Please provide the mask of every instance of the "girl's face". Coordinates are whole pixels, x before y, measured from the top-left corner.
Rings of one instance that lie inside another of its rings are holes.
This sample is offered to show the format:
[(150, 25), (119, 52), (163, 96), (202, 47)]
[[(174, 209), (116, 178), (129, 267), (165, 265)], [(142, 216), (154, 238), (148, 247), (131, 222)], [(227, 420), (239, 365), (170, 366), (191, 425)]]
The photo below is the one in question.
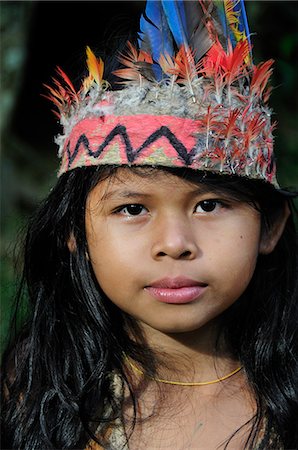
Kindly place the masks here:
[(86, 227), (90, 261), (99, 284), (112, 302), (146, 326), (165, 333), (186, 332), (197, 330), (212, 321), (237, 300), (245, 290), (254, 272), (260, 244), (260, 214), (249, 204), (235, 200), (225, 194), (206, 191), (206, 186), (201, 187), (159, 170), (153, 171), (151, 175), (143, 177), (125, 168), (120, 168), (115, 178), (100, 182), (91, 192), (87, 200)]

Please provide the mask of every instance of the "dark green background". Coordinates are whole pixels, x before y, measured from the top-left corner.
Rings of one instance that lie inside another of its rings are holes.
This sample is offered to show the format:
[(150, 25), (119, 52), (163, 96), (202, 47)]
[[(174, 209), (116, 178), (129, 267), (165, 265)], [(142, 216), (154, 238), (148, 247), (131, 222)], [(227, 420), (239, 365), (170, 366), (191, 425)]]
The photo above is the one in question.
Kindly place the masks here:
[[(139, 17), (144, 8), (144, 2), (62, 1), (0, 1), (1, 23), (1, 250), (1, 343), (7, 332), (9, 316), (12, 308), (14, 289), (20, 273), (20, 264), (15, 265), (15, 257), (21, 250), (20, 239), (27, 219), (55, 182), (58, 162), (53, 136), (59, 132), (59, 127), (51, 111), (51, 104), (40, 95), (44, 92), (43, 83), (49, 83), (56, 65), (61, 66), (74, 80), (85, 68), (85, 48), (87, 44), (94, 50), (105, 47), (111, 37), (125, 36), (129, 30), (137, 30)], [(276, 131), (276, 152), (281, 186), (297, 188), (298, 154), (297, 150), (298, 134), (298, 5), (297, 1), (247, 1), (246, 5), (254, 47), (253, 51), (255, 63), (273, 57), (276, 62), (272, 79), (273, 91), (270, 102), (279, 125)]]

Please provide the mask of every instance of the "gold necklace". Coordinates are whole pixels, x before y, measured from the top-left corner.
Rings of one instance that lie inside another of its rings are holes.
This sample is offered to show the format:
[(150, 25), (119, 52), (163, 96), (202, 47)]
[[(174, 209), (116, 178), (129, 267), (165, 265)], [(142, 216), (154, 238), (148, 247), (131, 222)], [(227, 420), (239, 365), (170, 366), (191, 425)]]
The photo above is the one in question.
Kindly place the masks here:
[[(203, 382), (183, 382), (166, 380), (158, 378), (148, 377), (149, 378), (153, 380), (161, 383), (174, 385), (185, 386), (202, 386), (214, 384), (227, 379), (240, 371), (243, 367), (244, 366), (241, 366), (236, 369), (230, 373), (224, 376), (214, 380)], [(144, 375), (144, 372), (132, 363), (128, 357), (126, 355), (126, 359), (129, 364), (133, 370), (142, 375)]]

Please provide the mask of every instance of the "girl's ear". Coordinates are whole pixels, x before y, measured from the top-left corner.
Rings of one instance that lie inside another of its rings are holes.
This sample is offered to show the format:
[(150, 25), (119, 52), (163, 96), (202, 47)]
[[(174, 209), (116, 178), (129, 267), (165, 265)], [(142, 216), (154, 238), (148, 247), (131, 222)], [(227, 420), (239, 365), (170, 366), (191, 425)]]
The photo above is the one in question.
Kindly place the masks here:
[(279, 215), (275, 220), (263, 233), (261, 239), (259, 253), (265, 255), (269, 254), (273, 251), (281, 236), (284, 230), (287, 221), (291, 213), (287, 202), (286, 201), (284, 207)]
[(67, 245), (70, 252), (70, 253), (74, 253), (76, 250), (76, 242), (73, 232), (71, 232), (69, 239), (67, 241)]

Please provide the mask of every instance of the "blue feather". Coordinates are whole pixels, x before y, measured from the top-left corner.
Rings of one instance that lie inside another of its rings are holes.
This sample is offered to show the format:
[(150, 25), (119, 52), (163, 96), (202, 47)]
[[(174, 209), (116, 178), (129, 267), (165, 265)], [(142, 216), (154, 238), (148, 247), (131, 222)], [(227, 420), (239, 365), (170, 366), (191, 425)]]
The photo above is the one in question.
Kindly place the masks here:
[[(158, 63), (160, 56), (166, 53), (173, 57), (176, 49), (183, 45), (187, 48), (191, 48), (194, 52), (195, 62), (199, 61), (202, 56), (207, 52), (213, 43), (214, 37), (210, 35), (206, 25), (206, 18), (213, 21), (214, 29), (224, 48), (227, 48), (227, 42), (230, 40), (234, 48), (237, 43), (237, 33), (235, 33), (235, 23), (231, 28), (225, 9), (226, 0), (214, 0), (209, 2), (185, 0), (147, 0), (145, 10), (140, 19), (140, 29), (138, 42), (140, 49), (146, 51), (151, 54), (154, 62), (153, 67), (154, 75), (159, 82), (164, 75)], [(244, 33), (250, 45), (250, 35), (246, 13), (244, 4), (244, 0), (231, 0), (232, 8), (239, 20), (238, 27), (238, 31)]]
[(228, 26), (226, 17), (225, 13), (224, 2), (223, 0), (215, 0), (214, 3), (216, 7), (218, 17), (219, 17), (220, 22), (222, 29), (222, 33), (226, 40), (228, 36)]
[[(181, 47), (181, 45), (191, 48), (194, 52), (196, 61), (198, 61), (208, 50), (212, 44), (208, 31), (202, 19), (204, 14), (199, 1), (179, 0), (148, 0), (146, 4), (145, 10), (140, 19), (139, 47), (152, 55), (154, 61), (157, 63), (161, 54), (167, 52), (170, 56), (174, 56), (174, 50)], [(159, 72), (158, 68), (154, 67), (155, 74)], [(159, 81), (160, 76), (156, 77)]]
[[(244, 0), (232, 0), (233, 5), (233, 11), (237, 13), (238, 19), (238, 32), (243, 34), (242, 35), (242, 39), (247, 39), (248, 42), (250, 47), (250, 57), (252, 61), (251, 43), (250, 34), (245, 6)], [(229, 36), (230, 39), (232, 43), (233, 47), (235, 47), (238, 41), (236, 34), (234, 34), (232, 29), (230, 29)]]
[[(234, 32), (231, 27), (229, 20), (226, 13), (226, 6), (227, 0), (213, 0), (217, 10), (217, 14), (220, 20), (221, 29), (219, 34), (219, 38), (224, 48), (227, 49), (227, 44), (229, 40), (231, 43), (233, 48), (236, 46), (237, 42)], [(239, 12), (237, 8), (237, 4), (239, 0), (233, 0), (229, 3), (233, 3), (233, 12)]]
[(188, 45), (188, 34), (186, 18), (185, 13), (185, 0), (174, 0), (172, 1), (164, 0), (161, 1), (164, 12), (167, 18), (168, 24), (174, 38), (176, 44), (178, 48), (182, 45)]
[(247, 16), (245, 8), (244, 0), (240, 0), (241, 13), (240, 16), (240, 24), (239, 28), (241, 31), (245, 31), (245, 35), (251, 47), (250, 30), (249, 28)]
[[(226, 0), (213, 0), (217, 10), (217, 15), (219, 19), (222, 31), (219, 35), (219, 39), (226, 49), (228, 39), (232, 44), (233, 48), (235, 47), (238, 41), (233, 30), (230, 25), (226, 14), (225, 7)], [(238, 19), (239, 20), (238, 27), (239, 32), (244, 34), (243, 35), (246, 39), (251, 47), (250, 33), (244, 0), (232, 0), (233, 7), (233, 11), (237, 13)], [(252, 59), (252, 53), (251, 56)]]
[[(157, 63), (161, 55), (167, 53), (172, 57), (174, 54), (173, 39), (171, 33), (162, 5), (162, 2), (154, 0), (148, 0), (146, 4), (146, 9), (140, 20), (140, 29), (138, 43), (140, 48), (150, 53), (155, 63)], [(156, 78), (159, 82), (162, 77), (162, 70), (158, 64), (153, 64), (153, 70)]]

